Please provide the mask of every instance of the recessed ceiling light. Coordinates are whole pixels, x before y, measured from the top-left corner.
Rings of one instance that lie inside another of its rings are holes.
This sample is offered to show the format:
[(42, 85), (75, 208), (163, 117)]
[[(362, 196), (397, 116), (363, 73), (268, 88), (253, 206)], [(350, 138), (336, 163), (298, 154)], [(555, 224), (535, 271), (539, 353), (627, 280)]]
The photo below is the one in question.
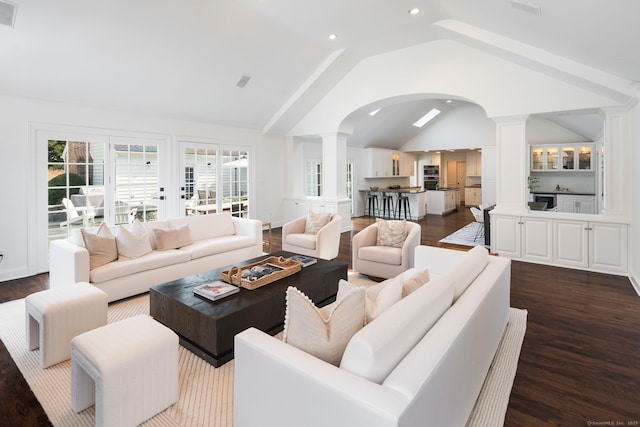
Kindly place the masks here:
[(417, 121), (413, 124), (413, 126), (421, 128), (422, 127), (440, 113), (440, 110), (434, 108), (431, 110)]
[(331, 34), (327, 37), (331, 40), (335, 40), (337, 37), (337, 35), (335, 34)]
[(373, 116), (380, 111), (380, 108), (379, 108), (375, 110), (374, 110), (369, 113), (367, 113), (371, 116)]
[(420, 9), (416, 8), (413, 8), (409, 10), (408, 13), (412, 15), (416, 15), (420, 13)]

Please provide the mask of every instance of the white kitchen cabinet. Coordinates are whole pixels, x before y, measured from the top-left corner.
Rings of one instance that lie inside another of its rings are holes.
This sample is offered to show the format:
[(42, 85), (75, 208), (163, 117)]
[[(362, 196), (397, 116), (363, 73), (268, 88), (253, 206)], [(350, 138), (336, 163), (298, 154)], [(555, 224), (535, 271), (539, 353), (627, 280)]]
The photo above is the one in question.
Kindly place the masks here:
[(559, 265), (587, 269), (604, 272), (623, 273), (627, 271), (627, 224), (564, 220), (554, 220), (554, 261)]
[(557, 194), (556, 201), (558, 208), (558, 212), (578, 213), (595, 214), (595, 196), (583, 195), (579, 195)]
[(609, 273), (626, 273), (628, 267), (627, 254), (627, 224), (584, 221), (567, 219), (556, 219), (502, 215), (492, 215), (492, 251), (507, 257), (529, 261)]
[(475, 187), (465, 187), (464, 192), (465, 190), (465, 206), (479, 206), (482, 202), (482, 189)]
[(422, 156), (424, 166), (425, 165), (440, 165), (441, 161), (441, 154), (437, 153), (427, 153)]
[(399, 153), (400, 157), (400, 169), (399, 176), (414, 176), (414, 164), (417, 158), (416, 154), (403, 152)]
[(547, 171), (556, 172), (595, 171), (594, 152), (594, 145), (590, 143), (583, 144), (536, 145), (530, 145), (530, 168), (532, 172), (542, 172)]
[(429, 214), (438, 214), (440, 215), (456, 210), (456, 191), (452, 190), (430, 190), (426, 192), (426, 212)]
[(392, 150), (373, 148), (367, 148), (365, 151), (366, 164), (370, 167), (366, 175), (368, 177), (380, 177), (391, 176), (393, 175)]
[(494, 215), (491, 230), (492, 250), (502, 255), (514, 258), (537, 262), (546, 263), (552, 261), (552, 221), (544, 218), (520, 217)]
[(482, 168), (481, 153), (474, 150), (466, 152), (466, 176), (471, 177), (477, 177), (482, 175)]
[(405, 165), (403, 170), (403, 163), (402, 158), (404, 153), (392, 150), (376, 148), (365, 148), (365, 161), (369, 168), (369, 170), (365, 172), (365, 177), (370, 178), (381, 177), (408, 176), (413, 173), (413, 161), (405, 161), (404, 164), (410, 164), (411, 173), (406, 173), (410, 167)]

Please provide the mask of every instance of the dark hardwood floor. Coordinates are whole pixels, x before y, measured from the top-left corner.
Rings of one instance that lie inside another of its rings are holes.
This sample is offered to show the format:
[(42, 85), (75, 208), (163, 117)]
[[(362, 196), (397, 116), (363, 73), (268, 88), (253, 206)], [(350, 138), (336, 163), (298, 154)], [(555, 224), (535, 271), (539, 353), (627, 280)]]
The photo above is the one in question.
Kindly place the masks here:
[[(527, 330), (504, 426), (578, 426), (601, 425), (640, 425), (640, 300), (626, 277), (622, 277), (519, 262), (512, 262), (511, 306), (528, 310)], [(0, 348), (0, 426), (39, 426), (50, 425), (45, 414), (2, 344)], [(420, 221), (422, 228), (421, 244), (440, 246), (440, 239), (474, 220), (467, 208), (443, 217), (431, 215)], [(30, 293), (48, 287), (48, 274), (0, 283), (0, 302), (22, 298)], [(339, 259), (351, 265), (351, 236), (375, 220), (367, 217), (353, 219), (353, 233), (342, 233)], [(272, 230), (273, 251), (281, 250), (281, 228)]]

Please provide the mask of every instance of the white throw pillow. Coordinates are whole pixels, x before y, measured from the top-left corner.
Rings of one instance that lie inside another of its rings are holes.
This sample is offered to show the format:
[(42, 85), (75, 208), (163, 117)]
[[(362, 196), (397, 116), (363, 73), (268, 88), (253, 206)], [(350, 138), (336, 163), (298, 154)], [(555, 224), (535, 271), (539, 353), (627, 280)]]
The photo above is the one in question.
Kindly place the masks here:
[(132, 224), (120, 226), (115, 237), (117, 245), (118, 255), (131, 259), (137, 258), (147, 254), (152, 251), (148, 233), (145, 227), (136, 219)]
[(322, 360), (337, 366), (340, 362), (346, 346), (353, 335), (364, 326), (365, 318), (365, 289), (356, 287), (341, 293), (341, 298), (331, 305), (318, 309), (309, 298), (295, 287), (288, 287), (286, 294), (286, 309), (283, 341)]
[(377, 227), (377, 237), (376, 246), (385, 246), (402, 248), (407, 237), (408, 232), (407, 229), (406, 220), (386, 220), (378, 218), (376, 221)]
[[(370, 322), (391, 306), (401, 300), (404, 281), (402, 274), (395, 277), (365, 288), (366, 290), (366, 323)], [(341, 293), (348, 292), (353, 288), (359, 287), (345, 280), (340, 280), (337, 299), (341, 299)]]
[(332, 217), (332, 213), (316, 213), (312, 211), (309, 211), (306, 221), (305, 226), (305, 234), (317, 234), (325, 225), (329, 223)]
[(118, 256), (116, 241), (106, 223), (102, 223), (94, 233), (85, 229), (81, 230), (82, 237), (85, 247), (88, 251), (90, 256), (90, 270), (91, 270), (116, 260)]

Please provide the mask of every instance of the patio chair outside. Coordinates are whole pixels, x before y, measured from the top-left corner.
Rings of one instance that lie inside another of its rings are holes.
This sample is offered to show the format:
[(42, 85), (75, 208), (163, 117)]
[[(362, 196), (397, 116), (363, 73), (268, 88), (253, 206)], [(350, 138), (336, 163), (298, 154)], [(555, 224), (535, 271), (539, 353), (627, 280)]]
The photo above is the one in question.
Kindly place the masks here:
[(67, 215), (67, 220), (60, 223), (60, 227), (68, 226), (69, 225), (80, 222), (86, 225), (90, 221), (93, 225), (96, 214), (94, 209), (90, 207), (88, 208), (78, 208), (73, 204), (71, 200), (67, 198), (63, 198), (62, 202), (65, 208)]

